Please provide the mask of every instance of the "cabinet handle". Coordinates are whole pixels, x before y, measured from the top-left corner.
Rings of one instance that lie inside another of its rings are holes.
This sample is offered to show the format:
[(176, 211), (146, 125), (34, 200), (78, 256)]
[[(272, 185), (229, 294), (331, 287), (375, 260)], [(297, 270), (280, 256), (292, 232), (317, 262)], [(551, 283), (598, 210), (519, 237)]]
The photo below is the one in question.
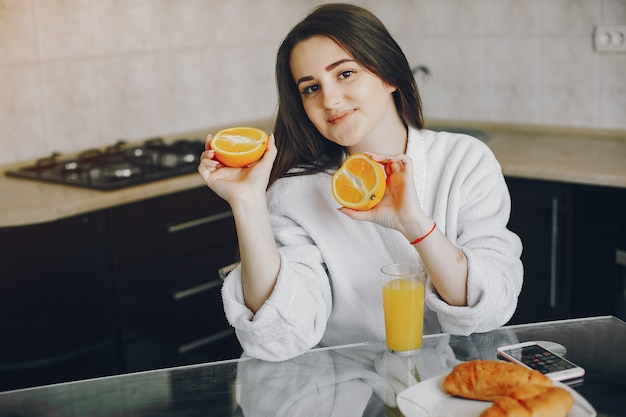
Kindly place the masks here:
[(626, 250), (622, 250), (618, 249), (616, 251), (616, 264), (622, 266), (626, 266)]
[(223, 212), (189, 221), (168, 226), (167, 230), (169, 234), (173, 234), (182, 231), (210, 223), (231, 217), (232, 217), (232, 211), (228, 210)]
[(220, 279), (225, 280), (225, 279), (229, 272), (230, 272), (239, 265), (239, 262), (236, 262), (229, 265), (223, 267), (218, 270), (218, 274), (220, 278)]
[(0, 372), (23, 371), (46, 367), (61, 364), (75, 359), (110, 346), (110, 342), (106, 341), (91, 345), (53, 356), (35, 359), (29, 361), (13, 363), (0, 363)]
[(178, 353), (183, 354), (199, 348), (219, 340), (230, 336), (234, 334), (234, 330), (231, 328), (229, 328), (206, 337), (198, 339), (192, 342), (182, 345), (178, 346)]
[(192, 287), (182, 290), (176, 292), (172, 294), (174, 300), (179, 301), (186, 298), (197, 294), (206, 291), (210, 290), (214, 288), (222, 285), (222, 281), (223, 280), (219, 279), (208, 282)]
[(559, 205), (558, 197), (553, 197), (552, 202), (552, 219), (551, 242), (550, 274), (550, 308), (556, 308), (556, 296), (557, 274), (557, 260), (558, 238), (558, 223), (559, 217), (558, 213)]

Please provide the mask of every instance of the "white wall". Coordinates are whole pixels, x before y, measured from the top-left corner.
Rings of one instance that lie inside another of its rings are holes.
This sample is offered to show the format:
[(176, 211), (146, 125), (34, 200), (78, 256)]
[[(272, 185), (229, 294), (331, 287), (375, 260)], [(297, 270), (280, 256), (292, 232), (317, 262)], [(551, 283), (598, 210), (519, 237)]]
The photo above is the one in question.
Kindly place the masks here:
[[(288, 30), (320, 0), (0, 0), (0, 164), (47, 156), (54, 151), (69, 152), (109, 145), (122, 138), (134, 140), (273, 116), (275, 109), (274, 60), (277, 47)], [(434, 75), (428, 83), (418, 78), (427, 118), (437, 118), (617, 129), (626, 129), (626, 54), (598, 54), (592, 48), (592, 35), (595, 24), (626, 24), (626, 0), (385, 0), (352, 1), (374, 10), (399, 42), (413, 65), (426, 65)]]

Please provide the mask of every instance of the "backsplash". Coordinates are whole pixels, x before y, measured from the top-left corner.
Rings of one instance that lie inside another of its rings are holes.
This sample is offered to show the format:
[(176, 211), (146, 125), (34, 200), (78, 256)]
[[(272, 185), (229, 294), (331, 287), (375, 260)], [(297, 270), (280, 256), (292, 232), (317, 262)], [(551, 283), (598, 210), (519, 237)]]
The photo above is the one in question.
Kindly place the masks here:
[[(276, 108), (274, 61), (278, 45), (289, 29), (320, 1), (306, 0), (54, 0), (0, 0), (0, 165), (47, 156), (54, 151), (69, 152), (109, 145), (120, 139), (134, 140), (272, 117)], [(418, 78), (426, 119), (452, 119), (626, 130), (626, 54), (594, 52), (591, 34), (598, 24), (626, 24), (626, 0), (392, 0), (385, 2), (366, 0), (352, 2), (367, 7), (381, 18), (405, 51), (412, 65), (425, 65), (432, 75), (429, 79)]]

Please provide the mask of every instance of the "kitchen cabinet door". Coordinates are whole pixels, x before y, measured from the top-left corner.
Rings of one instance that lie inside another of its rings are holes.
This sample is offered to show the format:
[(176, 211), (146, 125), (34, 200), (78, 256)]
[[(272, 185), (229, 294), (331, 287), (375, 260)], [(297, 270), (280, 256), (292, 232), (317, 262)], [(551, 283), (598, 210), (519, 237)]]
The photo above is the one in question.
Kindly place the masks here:
[(518, 307), (510, 323), (519, 323), (550, 320), (569, 317), (571, 313), (572, 253), (572, 214), (573, 184), (508, 177), (507, 182), (511, 196), (512, 206), (509, 228), (520, 236), (523, 244), (524, 284), (519, 298)]
[(578, 317), (611, 314), (626, 320), (626, 266), (620, 263), (620, 253), (626, 253), (626, 189), (610, 187), (582, 186), (576, 188), (574, 209), (575, 221), (574, 234), (573, 281), (573, 314)]
[(0, 293), (0, 336), (2, 343), (0, 350), (0, 390), (52, 383), (117, 373), (119, 366), (111, 315), (111, 294), (107, 279), (106, 249), (103, 243), (103, 221), (99, 212), (48, 223), (12, 228), (0, 229), (0, 245), (2, 289)]
[(126, 371), (145, 370), (222, 359), (230, 359), (240, 356), (241, 350), (233, 331), (226, 320), (221, 299), (221, 280), (218, 274), (219, 269), (237, 261), (237, 239), (234, 221), (229, 205), (207, 188), (203, 187), (109, 209), (109, 218), (114, 271), (125, 366)]

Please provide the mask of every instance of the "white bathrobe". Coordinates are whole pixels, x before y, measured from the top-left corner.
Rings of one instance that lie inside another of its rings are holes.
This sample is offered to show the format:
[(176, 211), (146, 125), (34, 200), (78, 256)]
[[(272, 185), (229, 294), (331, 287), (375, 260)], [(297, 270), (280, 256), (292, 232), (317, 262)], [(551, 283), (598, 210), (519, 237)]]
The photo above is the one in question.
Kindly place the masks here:
[[(355, 221), (338, 211), (339, 206), (332, 196), (329, 173), (283, 178), (274, 183), (267, 193), (269, 211), (275, 239), (281, 258), (281, 268), (273, 293), (256, 314), (247, 308), (243, 297), (240, 267), (234, 269), (226, 279), (222, 291), (225, 313), (247, 355), (264, 360), (282, 361), (299, 355), (315, 346), (329, 346), (368, 341), (380, 341), (385, 339), (382, 299), (382, 266), (398, 262), (421, 262), (417, 252), (400, 232), (367, 222)], [(426, 291), (425, 333), (447, 332), (460, 335), (489, 331), (506, 323), (514, 313), (524, 277), (520, 258), (522, 247), (520, 239), (507, 228), (510, 212), (510, 198), (500, 166), (488, 146), (468, 135), (410, 129), (406, 155), (412, 158), (418, 195), (424, 211), (435, 220), (439, 229), (464, 252), (468, 260), (468, 305), (463, 307), (450, 306), (442, 300), (428, 279)]]

